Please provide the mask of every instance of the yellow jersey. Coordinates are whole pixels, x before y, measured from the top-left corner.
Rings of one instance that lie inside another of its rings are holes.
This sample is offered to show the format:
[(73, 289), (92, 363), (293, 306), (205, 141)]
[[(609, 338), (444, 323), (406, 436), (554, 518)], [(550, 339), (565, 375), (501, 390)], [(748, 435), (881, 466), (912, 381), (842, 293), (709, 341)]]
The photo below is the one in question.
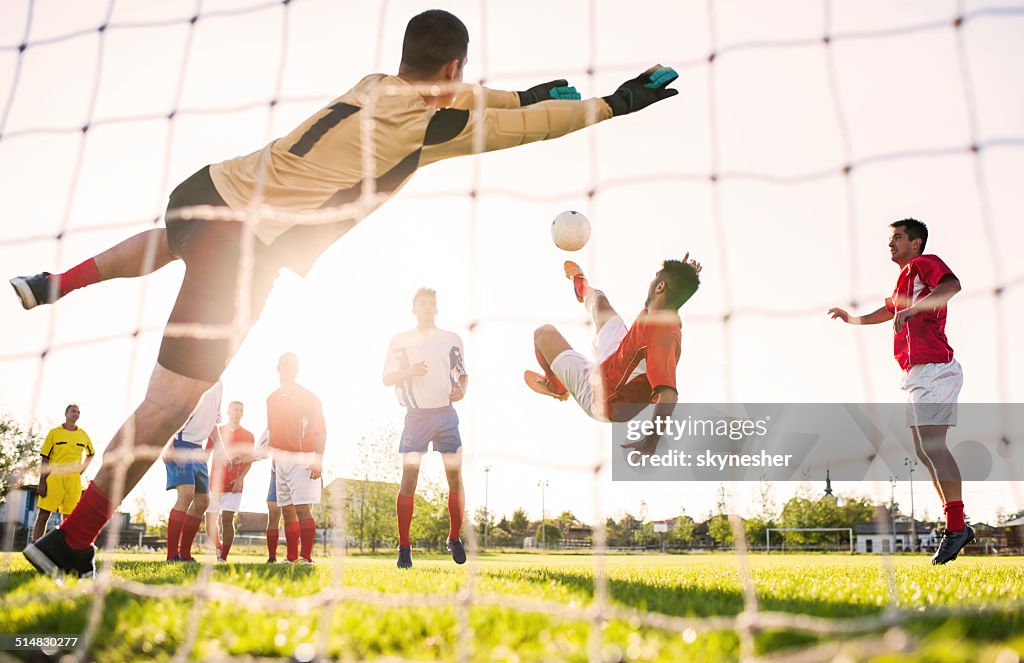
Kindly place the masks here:
[[(62, 425), (49, 431), (40, 452), (42, 456), (46, 457), (51, 465), (57, 466), (68, 465), (79, 465), (84, 461), (83, 452), (87, 457), (96, 454), (88, 434), (79, 426), (74, 431), (68, 430)], [(79, 473), (76, 471), (61, 471), (57, 469), (53, 474)]]

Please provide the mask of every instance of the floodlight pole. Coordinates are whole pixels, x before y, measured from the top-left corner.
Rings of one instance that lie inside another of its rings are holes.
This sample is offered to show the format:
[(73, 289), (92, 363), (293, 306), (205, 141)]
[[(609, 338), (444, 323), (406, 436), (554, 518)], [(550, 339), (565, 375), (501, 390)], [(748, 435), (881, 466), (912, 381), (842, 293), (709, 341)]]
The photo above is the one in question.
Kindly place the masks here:
[(551, 483), (547, 480), (540, 480), (537, 485), (541, 488), (542, 511), (541, 528), (541, 543), (543, 548), (546, 548), (546, 520), (545, 497), (545, 488)]
[(488, 528), (490, 514), (489, 513), (489, 473), (492, 469), (492, 465), (487, 465), (484, 467), (485, 477), (485, 506), (484, 510), (485, 514), (484, 523), (484, 548), (488, 548), (488, 537), (489, 533)]
[(910, 481), (911, 515), (911, 552), (917, 552), (917, 537), (916, 522), (914, 512), (913, 474), (914, 469), (918, 465), (918, 461), (905, 456), (905, 466), (909, 467)]
[(896, 531), (895, 508), (895, 495), (894, 497), (896, 483), (896, 479), (894, 475), (890, 475), (891, 496), (890, 505), (890, 515), (891, 525), (890, 546), (891, 552), (895, 553), (896, 545)]

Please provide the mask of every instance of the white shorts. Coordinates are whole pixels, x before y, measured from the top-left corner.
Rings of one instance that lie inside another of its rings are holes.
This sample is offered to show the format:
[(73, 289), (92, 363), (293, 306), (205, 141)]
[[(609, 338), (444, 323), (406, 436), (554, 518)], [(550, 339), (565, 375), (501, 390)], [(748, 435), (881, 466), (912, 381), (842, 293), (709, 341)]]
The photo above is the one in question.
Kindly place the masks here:
[(955, 359), (947, 363), (932, 363), (915, 365), (903, 373), (901, 388), (907, 392), (908, 399), (907, 414), (907, 425), (911, 427), (930, 425), (940, 425), (955, 426), (957, 422), (957, 397), (963, 385), (963, 377), (962, 368)]
[(605, 322), (594, 339), (593, 347), (595, 360), (591, 360), (575, 350), (566, 350), (559, 354), (551, 364), (552, 371), (565, 386), (569, 392), (587, 414), (600, 421), (608, 421), (604, 413), (594, 411), (594, 403), (605, 401), (601, 393), (604, 387), (597, 366), (614, 353), (626, 335), (627, 329), (621, 317), (616, 315)]
[(320, 478), (312, 479), (308, 468), (309, 462), (295, 463), (291, 462), (275, 460), (277, 500), (278, 507), (288, 506), (317, 504), (321, 503), (322, 482)]
[(211, 513), (219, 513), (223, 511), (238, 513), (240, 509), (241, 496), (241, 492), (219, 493), (210, 492), (210, 502), (207, 511)]

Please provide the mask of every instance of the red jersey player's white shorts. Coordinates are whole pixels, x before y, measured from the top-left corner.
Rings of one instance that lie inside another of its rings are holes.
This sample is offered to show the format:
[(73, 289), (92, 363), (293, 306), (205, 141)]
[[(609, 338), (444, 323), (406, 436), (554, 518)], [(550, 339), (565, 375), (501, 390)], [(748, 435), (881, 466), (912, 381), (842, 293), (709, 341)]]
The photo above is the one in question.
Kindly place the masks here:
[(275, 459), (276, 475), (277, 505), (281, 507), (286, 506), (319, 504), (321, 502), (322, 482), (320, 478), (312, 479), (308, 461), (300, 462), (292, 462)]
[(600, 396), (595, 400), (595, 393), (600, 394), (603, 387), (598, 366), (616, 351), (628, 332), (627, 328), (620, 316), (616, 315), (606, 321), (595, 337), (593, 344), (595, 361), (574, 350), (566, 350), (559, 354), (551, 364), (552, 371), (565, 386), (569, 392), (585, 412), (593, 418), (603, 422), (607, 420), (603, 415), (594, 411), (594, 401), (603, 402)]
[(955, 426), (957, 422), (957, 397), (963, 385), (962, 367), (954, 359), (947, 363), (932, 363), (912, 365), (903, 375), (901, 386), (908, 396), (907, 425), (911, 427), (930, 425), (940, 425)]
[(235, 513), (240, 512), (241, 492), (217, 493), (211, 491), (209, 505), (207, 511), (211, 513), (219, 513), (223, 511)]

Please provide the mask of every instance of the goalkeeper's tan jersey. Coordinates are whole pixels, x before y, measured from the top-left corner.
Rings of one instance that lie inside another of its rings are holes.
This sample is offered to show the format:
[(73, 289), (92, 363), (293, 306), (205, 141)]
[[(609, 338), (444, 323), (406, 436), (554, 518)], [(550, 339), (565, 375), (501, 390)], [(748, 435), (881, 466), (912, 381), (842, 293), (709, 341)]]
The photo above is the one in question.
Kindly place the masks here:
[[(602, 99), (572, 100), (551, 100), (520, 108), (518, 93), (484, 89), (484, 110), (478, 111), (472, 85), (460, 88), (451, 107), (438, 110), (427, 106), (411, 84), (398, 77), (374, 73), (303, 122), (295, 130), (254, 153), (211, 166), (210, 173), (216, 189), (231, 208), (241, 210), (257, 204), (291, 212), (303, 212), (354, 203), (362, 193), (364, 173), (363, 114), (372, 112), (372, 174), (378, 194), (393, 195), (409, 180), (419, 166), (477, 151), (492, 151), (562, 136), (613, 116), (610, 108)], [(268, 246), (300, 222), (293, 218), (263, 222), (255, 230), (259, 239)], [(318, 233), (317, 244), (326, 244), (340, 237), (359, 220), (352, 217)], [(288, 265), (303, 274), (310, 264)], [(476, 131), (482, 131), (482, 145), (475, 147)]]

